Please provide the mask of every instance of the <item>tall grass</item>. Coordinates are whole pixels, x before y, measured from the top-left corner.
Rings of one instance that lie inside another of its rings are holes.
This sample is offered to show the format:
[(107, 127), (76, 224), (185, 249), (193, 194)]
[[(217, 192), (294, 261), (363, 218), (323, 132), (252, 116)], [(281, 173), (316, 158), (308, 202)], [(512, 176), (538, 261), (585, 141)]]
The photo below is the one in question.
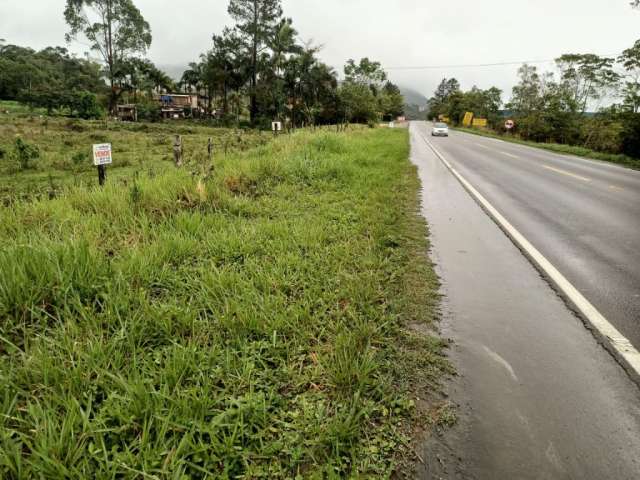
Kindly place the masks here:
[(524, 140), (518, 137), (507, 135), (502, 135), (490, 130), (484, 130), (456, 127), (457, 130), (476, 135), (481, 136), (498, 139), (509, 142), (546, 150), (561, 154), (576, 156), (614, 163), (633, 169), (640, 170), (640, 159), (635, 158), (622, 154), (615, 154), (596, 151), (589, 148), (572, 145), (553, 143), (546, 143)]
[[(272, 136), (259, 132), (207, 127), (199, 124), (166, 122), (157, 124), (93, 121), (21, 114), (12, 111), (9, 115), (0, 113), (0, 193), (0, 203), (13, 203), (20, 200), (54, 196), (69, 188), (81, 185), (96, 185), (97, 175), (92, 158), (92, 143), (111, 143), (113, 148), (113, 164), (109, 166), (107, 175), (112, 182), (125, 183), (136, 173), (161, 174), (173, 168), (172, 138), (176, 134), (183, 135), (184, 157), (190, 169), (196, 170), (207, 157), (208, 138), (212, 138), (215, 159), (223, 158), (228, 154), (266, 144)], [(39, 152), (36, 158), (20, 158), (17, 143)], [(0, 112), (6, 103), (0, 102)]]
[(219, 161), (213, 175), (199, 176), (186, 171), (169, 171), (155, 176), (139, 175), (125, 184), (110, 182), (104, 190), (80, 185), (55, 199), (16, 204), (0, 210), (0, 478), (291, 478), (388, 477), (407, 453), (414, 412), (411, 393), (416, 386), (433, 388), (446, 367), (439, 340), (408, 334), (407, 324), (433, 320), (437, 282), (426, 257), (425, 231), (416, 214), (417, 178), (408, 161), (408, 134), (401, 130), (358, 131), (345, 134), (303, 132)]

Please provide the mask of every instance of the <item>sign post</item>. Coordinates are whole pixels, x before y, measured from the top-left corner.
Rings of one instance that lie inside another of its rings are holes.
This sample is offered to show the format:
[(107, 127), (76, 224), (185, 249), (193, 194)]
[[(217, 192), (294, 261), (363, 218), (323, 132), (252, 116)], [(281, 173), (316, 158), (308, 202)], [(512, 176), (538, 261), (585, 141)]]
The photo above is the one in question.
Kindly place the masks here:
[(282, 123), (277, 121), (273, 121), (275, 122), (272, 122), (272, 131), (274, 132), (274, 136), (277, 136), (278, 134), (282, 129)]
[(472, 126), (472, 124), (474, 117), (474, 113), (472, 112), (466, 112), (463, 119), (463, 126), (468, 127)]
[(99, 185), (102, 186), (106, 183), (106, 165), (112, 164), (112, 149), (111, 144), (93, 144), (93, 152), (94, 164), (98, 169), (98, 173)]

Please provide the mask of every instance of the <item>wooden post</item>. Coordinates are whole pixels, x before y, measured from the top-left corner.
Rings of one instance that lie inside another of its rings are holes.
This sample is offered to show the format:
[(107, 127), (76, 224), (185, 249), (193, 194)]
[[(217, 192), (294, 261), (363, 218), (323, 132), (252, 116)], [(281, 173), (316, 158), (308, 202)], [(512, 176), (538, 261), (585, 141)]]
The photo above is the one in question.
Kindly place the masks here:
[(175, 137), (173, 145), (174, 159), (177, 168), (182, 166), (182, 156), (183, 152), (182, 139), (180, 135), (175, 135)]
[(104, 165), (100, 165), (96, 168), (98, 168), (98, 173), (99, 185), (103, 187), (106, 181), (106, 166)]
[(213, 142), (211, 137), (209, 137), (208, 140), (208, 144), (207, 148), (208, 154), (209, 164), (209, 168), (213, 169), (213, 157), (214, 149)]

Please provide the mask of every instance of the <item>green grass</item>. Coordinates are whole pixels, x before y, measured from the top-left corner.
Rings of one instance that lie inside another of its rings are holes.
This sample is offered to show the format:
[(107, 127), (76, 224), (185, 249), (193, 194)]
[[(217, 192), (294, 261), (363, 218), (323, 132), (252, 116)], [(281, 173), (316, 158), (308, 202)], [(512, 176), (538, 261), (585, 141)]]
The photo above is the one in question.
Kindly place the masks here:
[(46, 113), (46, 109), (41, 109), (39, 108), (33, 109), (23, 104), (16, 101), (0, 100), (0, 114), (7, 114), (4, 112), (9, 112), (9, 114), (26, 115), (24, 116), (37, 115), (43, 115)]
[[(112, 143), (114, 162), (108, 169), (108, 175), (114, 182), (126, 181), (137, 172), (151, 172), (158, 174), (173, 169), (172, 143), (174, 134), (183, 135), (185, 161), (196, 165), (206, 160), (206, 151), (209, 136), (213, 138), (215, 158), (220, 158), (235, 151), (248, 149), (268, 142), (272, 136), (261, 132), (214, 128), (184, 122), (146, 123), (129, 123), (73, 120), (61, 117), (11, 114), (0, 114), (0, 153), (0, 188), (0, 204), (54, 195), (68, 188), (97, 183), (97, 172), (92, 163), (92, 144), (97, 143)], [(32, 168), (22, 169), (15, 156), (15, 141), (19, 138), (39, 148), (40, 157), (33, 162)], [(6, 102), (0, 105), (0, 112)]]
[[(105, 189), (82, 185), (65, 189), (57, 198), (16, 202), (0, 210), (0, 478), (176, 478), (387, 478), (411, 461), (411, 438), (423, 422), (412, 398), (428, 398), (450, 367), (443, 357), (444, 343), (416, 331), (433, 326), (438, 300), (438, 282), (427, 256), (426, 226), (418, 214), (418, 178), (408, 159), (407, 130), (361, 130), (344, 134), (300, 132), (254, 149), (220, 158), (212, 174), (195, 175), (187, 169), (137, 173), (123, 182), (110, 180)], [(433, 424), (447, 422), (432, 415)]]
[(640, 169), (640, 159), (633, 158), (622, 154), (612, 154), (595, 151), (584, 147), (567, 145), (554, 143), (543, 143), (523, 140), (517, 137), (511, 136), (501, 135), (491, 131), (457, 127), (456, 126), (455, 130), (486, 137), (499, 139), (505, 141), (551, 151), (557, 153), (582, 157), (614, 163), (627, 167), (635, 169)]

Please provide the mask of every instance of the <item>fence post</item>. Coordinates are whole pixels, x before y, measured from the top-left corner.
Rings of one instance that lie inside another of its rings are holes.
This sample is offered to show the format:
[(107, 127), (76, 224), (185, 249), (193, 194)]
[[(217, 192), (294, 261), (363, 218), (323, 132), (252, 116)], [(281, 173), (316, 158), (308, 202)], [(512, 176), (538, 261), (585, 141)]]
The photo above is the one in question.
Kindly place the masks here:
[(183, 151), (182, 144), (182, 139), (180, 135), (175, 135), (175, 137), (173, 145), (174, 159), (177, 168), (182, 166), (182, 155)]

